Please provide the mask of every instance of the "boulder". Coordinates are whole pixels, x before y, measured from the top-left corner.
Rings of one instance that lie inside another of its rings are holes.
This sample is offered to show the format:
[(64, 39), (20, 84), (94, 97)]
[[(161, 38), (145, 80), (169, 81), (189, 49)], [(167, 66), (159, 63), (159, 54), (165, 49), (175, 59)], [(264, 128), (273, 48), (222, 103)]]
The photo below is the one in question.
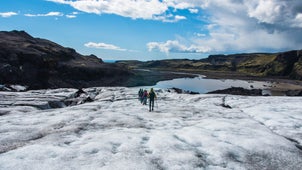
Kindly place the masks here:
[(252, 90), (241, 88), (243, 87), (233, 87), (225, 89), (221, 90), (218, 90), (206, 93), (209, 94), (226, 94), (237, 95), (254, 96), (262, 96), (262, 90), (260, 89), (250, 89)]
[(286, 96), (302, 96), (302, 90), (289, 90), (285, 92)]

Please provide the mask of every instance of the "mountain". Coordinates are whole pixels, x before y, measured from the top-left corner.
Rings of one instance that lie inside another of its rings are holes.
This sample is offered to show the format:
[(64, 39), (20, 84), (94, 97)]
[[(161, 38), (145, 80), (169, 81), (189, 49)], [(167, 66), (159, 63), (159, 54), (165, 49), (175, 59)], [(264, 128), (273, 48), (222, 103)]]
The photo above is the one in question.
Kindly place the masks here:
[(267, 77), (265, 76), (276, 77), (280, 77), (293, 79), (302, 80), (302, 50), (295, 50), (291, 51), (276, 53), (257, 53), (243, 54), (221, 55), (211, 55), (207, 58), (198, 60), (178, 59), (162, 60), (142, 62), (128, 61), (120, 61), (119, 63), (126, 65), (130, 65), (135, 68), (152, 68), (170, 70), (188, 71), (193, 72), (211, 71), (226, 72), (234, 74), (238, 73), (252, 76)]
[(71, 87), (78, 88), (96, 86), (116, 86), (121, 85), (126, 82), (131, 73), (126, 69), (115, 64), (109, 64), (105, 63), (100, 59), (93, 55), (85, 56), (78, 53), (73, 49), (63, 47), (55, 43), (45, 39), (35, 38), (23, 31), (10, 31), (12, 32), (0, 31), (0, 84), (20, 84), (29, 86), (30, 89), (52, 88), (63, 87)]
[(302, 50), (295, 50), (291, 51), (269, 54), (270, 53), (246, 54), (224, 55), (214, 55), (202, 61), (209, 63), (213, 68), (220, 67), (228, 71), (234, 71), (253, 75), (258, 76), (272, 76), (285, 77), (302, 80)]

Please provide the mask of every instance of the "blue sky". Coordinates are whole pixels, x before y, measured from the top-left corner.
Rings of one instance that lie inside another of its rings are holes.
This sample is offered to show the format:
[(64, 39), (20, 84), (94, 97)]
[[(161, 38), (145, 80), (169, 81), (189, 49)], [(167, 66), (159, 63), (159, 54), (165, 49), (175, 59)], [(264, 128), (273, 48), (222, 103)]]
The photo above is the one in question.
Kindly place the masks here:
[(66, 47), (73, 48), (82, 54), (94, 54), (102, 59), (123, 60), (131, 59), (146, 60), (181, 58), (197, 59), (206, 57), (210, 54), (222, 54), (256, 52), (275, 52), (302, 49), (302, 0), (297, 0), (0, 0), (0, 31), (23, 30), (35, 37), (48, 39)]

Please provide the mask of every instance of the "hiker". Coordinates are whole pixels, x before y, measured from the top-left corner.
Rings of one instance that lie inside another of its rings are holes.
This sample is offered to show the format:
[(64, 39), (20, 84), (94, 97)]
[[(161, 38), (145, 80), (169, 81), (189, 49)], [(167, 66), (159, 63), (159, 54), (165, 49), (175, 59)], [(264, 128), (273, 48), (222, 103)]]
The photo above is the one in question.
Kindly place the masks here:
[(139, 96), (139, 100), (142, 104), (143, 100), (143, 92), (144, 94), (143, 89), (139, 89), (138, 96)]
[(149, 103), (149, 112), (151, 112), (151, 108), (153, 112), (154, 105), (154, 101), (156, 97), (156, 95), (153, 89), (154, 88), (151, 88), (149, 94), (148, 93)]
[(142, 98), (143, 102), (142, 103), (143, 105), (147, 105), (147, 100), (148, 94), (147, 90), (144, 90)]

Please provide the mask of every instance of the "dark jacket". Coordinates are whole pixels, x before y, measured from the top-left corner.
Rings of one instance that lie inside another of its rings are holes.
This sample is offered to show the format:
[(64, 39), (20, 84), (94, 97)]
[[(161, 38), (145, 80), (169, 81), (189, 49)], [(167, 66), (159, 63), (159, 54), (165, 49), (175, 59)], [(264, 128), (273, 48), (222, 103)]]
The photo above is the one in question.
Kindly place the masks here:
[(151, 100), (155, 100), (153, 99), (157, 96), (156, 95), (154, 91), (150, 91), (149, 94), (150, 101)]

